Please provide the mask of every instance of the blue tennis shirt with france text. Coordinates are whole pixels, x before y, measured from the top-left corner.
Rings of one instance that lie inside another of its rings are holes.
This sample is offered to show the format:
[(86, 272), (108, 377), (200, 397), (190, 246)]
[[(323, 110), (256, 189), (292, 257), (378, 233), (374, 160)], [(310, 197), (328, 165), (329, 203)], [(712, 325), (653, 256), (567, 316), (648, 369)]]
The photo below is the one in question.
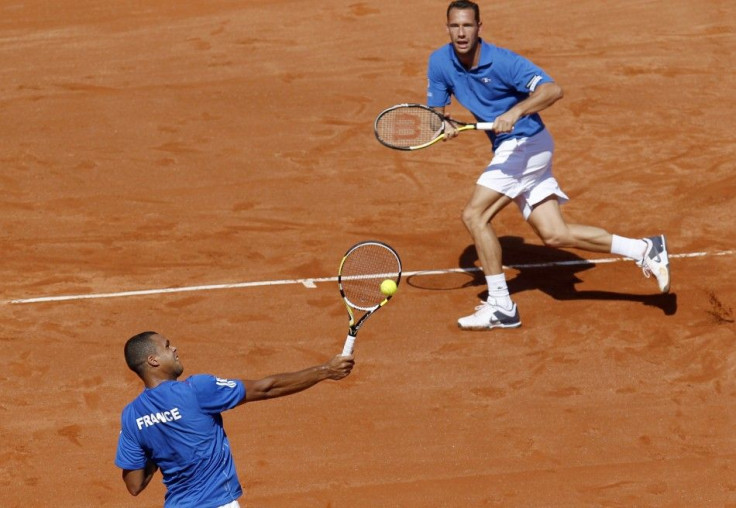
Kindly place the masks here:
[[(480, 56), (478, 65), (470, 70), (465, 69), (458, 59), (451, 44), (444, 45), (430, 55), (428, 69), (427, 105), (431, 107), (443, 107), (449, 105), (452, 94), (480, 122), (492, 122), (498, 117), (529, 96), (540, 84), (554, 81), (544, 71), (529, 60), (507, 49), (495, 46), (480, 40)], [(490, 131), (486, 131), (495, 150), (504, 139), (534, 136), (545, 128), (541, 118), (537, 113), (519, 118), (512, 132), (496, 135)]]
[(215, 508), (238, 499), (243, 493), (237, 476), (228, 439), (224, 430), (221, 412), (235, 407), (246, 396), (242, 381), (223, 379), (204, 374), (192, 376), (183, 381), (167, 381), (151, 389), (146, 388), (139, 396), (124, 408), (121, 419), (121, 426), (115, 464), (122, 469), (135, 470), (144, 468), (149, 458), (160, 467), (167, 490), (164, 507), (180, 507)]

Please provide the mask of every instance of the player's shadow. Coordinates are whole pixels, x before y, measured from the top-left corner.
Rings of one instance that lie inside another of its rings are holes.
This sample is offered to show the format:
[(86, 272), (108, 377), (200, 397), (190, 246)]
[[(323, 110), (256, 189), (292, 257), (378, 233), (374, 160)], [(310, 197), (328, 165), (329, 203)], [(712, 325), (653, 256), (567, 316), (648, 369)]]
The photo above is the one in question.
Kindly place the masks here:
[[(518, 270), (518, 274), (508, 282), (509, 292), (513, 294), (529, 290), (540, 290), (557, 300), (618, 300), (638, 302), (661, 309), (667, 315), (674, 315), (677, 310), (677, 299), (674, 293), (663, 294), (641, 295), (611, 291), (589, 290), (577, 290), (576, 284), (583, 281), (576, 274), (595, 267), (595, 264), (568, 251), (528, 244), (520, 237), (507, 236), (499, 238), (503, 251), (503, 264)], [(470, 245), (462, 253), (459, 260), (460, 268), (471, 269), (477, 266), (478, 257), (474, 245)], [(473, 279), (471, 285), (486, 286), (485, 278), (481, 270), (472, 271)], [(480, 299), (487, 298), (487, 289), (478, 294)], [(637, 267), (632, 267), (632, 277), (638, 276), (633, 271)], [(656, 291), (656, 282), (650, 283)]]

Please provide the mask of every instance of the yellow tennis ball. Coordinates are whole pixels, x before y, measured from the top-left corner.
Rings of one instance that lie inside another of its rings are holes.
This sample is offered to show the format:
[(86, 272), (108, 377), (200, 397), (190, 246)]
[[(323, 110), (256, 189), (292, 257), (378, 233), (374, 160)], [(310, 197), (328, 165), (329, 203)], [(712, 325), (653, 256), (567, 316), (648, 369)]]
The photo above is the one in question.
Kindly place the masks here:
[(387, 296), (392, 296), (397, 290), (397, 285), (394, 281), (390, 279), (385, 279), (380, 285), (380, 289), (381, 293)]

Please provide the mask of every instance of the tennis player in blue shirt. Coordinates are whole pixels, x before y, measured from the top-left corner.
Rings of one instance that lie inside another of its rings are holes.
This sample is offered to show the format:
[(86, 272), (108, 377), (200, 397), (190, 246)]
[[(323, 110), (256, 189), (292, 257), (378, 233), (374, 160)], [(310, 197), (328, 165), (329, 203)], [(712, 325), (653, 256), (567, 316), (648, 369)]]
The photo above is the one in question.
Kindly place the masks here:
[(176, 348), (162, 335), (148, 330), (127, 340), (124, 351), (127, 365), (143, 380), (146, 389), (123, 409), (115, 464), (123, 470), (122, 476), (128, 490), (134, 497), (145, 489), (157, 469), (161, 470), (167, 490), (164, 506), (172, 508), (238, 508), (242, 491), (220, 413), (245, 403), (279, 397), (299, 392), (327, 379), (339, 380), (349, 375), (354, 365), (353, 356), (335, 356), (327, 363), (291, 373), (276, 374), (259, 380), (242, 380), (224, 379), (209, 375), (193, 375), (183, 381), (177, 381), (183, 370)]
[[(539, 114), (563, 97), (562, 88), (543, 70), (527, 59), (509, 50), (494, 46), (480, 38), (482, 24), (478, 5), (471, 1), (461, 0), (450, 3), (447, 10), (447, 27), (450, 43), (433, 52), (429, 58), (427, 104), (442, 114), (453, 96), (481, 122), (494, 122), (494, 129), (488, 133), (493, 149), (493, 157), (478, 179), (473, 193), (462, 214), (462, 219), (473, 239), (488, 285), (488, 298), (477, 307), (474, 313), (458, 320), (459, 328), (467, 329), (514, 328), (522, 325), (516, 303), (511, 300), (502, 266), (501, 245), (490, 221), (507, 205), (514, 201), (534, 231), (548, 247), (573, 248), (596, 252), (607, 252), (634, 259), (647, 277), (654, 275), (661, 292), (666, 293), (670, 287), (670, 272), (665, 236), (661, 235), (638, 239), (618, 236), (598, 227), (566, 223), (559, 206), (569, 200), (552, 174), (553, 141)], [(446, 139), (457, 136), (457, 128), (448, 121)]]

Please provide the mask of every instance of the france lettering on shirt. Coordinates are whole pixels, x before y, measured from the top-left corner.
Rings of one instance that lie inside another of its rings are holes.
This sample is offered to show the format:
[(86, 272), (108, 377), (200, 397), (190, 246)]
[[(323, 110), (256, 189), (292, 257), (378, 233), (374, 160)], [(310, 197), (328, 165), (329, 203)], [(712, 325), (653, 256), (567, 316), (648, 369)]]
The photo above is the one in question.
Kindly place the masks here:
[(138, 430), (142, 430), (144, 426), (147, 427), (160, 423), (166, 423), (181, 419), (182, 417), (178, 408), (173, 408), (169, 410), (141, 416), (136, 419)]

